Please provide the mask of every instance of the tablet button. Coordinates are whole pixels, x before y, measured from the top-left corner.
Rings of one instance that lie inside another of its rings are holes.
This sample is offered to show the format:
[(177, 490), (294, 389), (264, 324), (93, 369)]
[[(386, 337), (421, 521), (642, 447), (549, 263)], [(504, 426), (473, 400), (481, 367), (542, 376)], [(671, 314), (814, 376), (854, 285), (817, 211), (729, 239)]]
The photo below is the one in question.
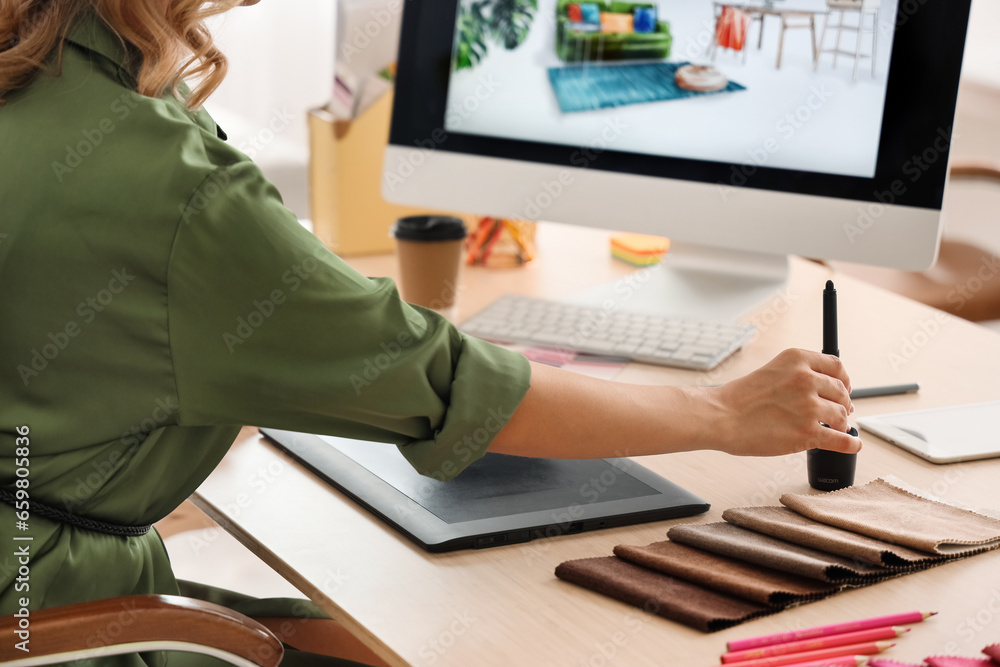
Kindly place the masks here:
[(498, 545), (506, 543), (507, 539), (507, 534), (495, 534), (497, 535), (484, 536), (477, 539), (475, 544), (476, 548), (480, 548)]

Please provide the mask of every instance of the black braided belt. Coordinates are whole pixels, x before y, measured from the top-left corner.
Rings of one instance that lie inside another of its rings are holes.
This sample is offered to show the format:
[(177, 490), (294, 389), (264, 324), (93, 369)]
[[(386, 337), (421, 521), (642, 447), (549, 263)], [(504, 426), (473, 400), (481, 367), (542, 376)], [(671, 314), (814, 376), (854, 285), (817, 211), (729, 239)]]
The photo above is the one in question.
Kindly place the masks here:
[[(151, 530), (152, 525), (137, 526), (123, 525), (82, 517), (33, 500), (28, 500), (29, 511), (33, 514), (48, 519), (91, 531), (114, 536), (129, 537), (136, 537), (144, 535)], [(17, 502), (15, 494), (8, 489), (0, 488), (0, 501), (15, 507)]]

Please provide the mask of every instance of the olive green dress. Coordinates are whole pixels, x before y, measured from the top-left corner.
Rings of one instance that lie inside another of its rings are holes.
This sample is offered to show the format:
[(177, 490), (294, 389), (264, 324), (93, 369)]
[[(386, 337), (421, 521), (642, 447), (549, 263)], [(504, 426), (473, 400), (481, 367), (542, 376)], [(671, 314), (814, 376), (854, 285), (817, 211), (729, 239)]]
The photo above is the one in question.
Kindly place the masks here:
[[(391, 280), (359, 276), (301, 227), (251, 160), (224, 142), (207, 112), (191, 114), (169, 94), (158, 100), (134, 93), (135, 55), (98, 18), (88, 15), (75, 22), (64, 44), (60, 75), (43, 74), (0, 109), (0, 487), (15, 488), (17, 468), (27, 468), (30, 498), (85, 517), (129, 525), (151, 524), (169, 514), (209, 476), (245, 424), (395, 443), (420, 473), (450, 479), (483, 453), (487, 445), (462, 440), (513, 413), (527, 389), (531, 370), (523, 357), (462, 334), (437, 314), (402, 303)], [(141, 537), (113, 537), (33, 516), (22, 531), (12, 506), (0, 502), (0, 615), (13, 614), (24, 597), (32, 610), (121, 595), (179, 592), (161, 540), (154, 530)], [(20, 582), (15, 548), (30, 547), (30, 580)], [(27, 452), (15, 448), (16, 428), (28, 427)], [(142, 666), (137, 655), (100, 663)], [(165, 664), (164, 654), (145, 654), (146, 663)], [(170, 654), (169, 664), (195, 664)]]

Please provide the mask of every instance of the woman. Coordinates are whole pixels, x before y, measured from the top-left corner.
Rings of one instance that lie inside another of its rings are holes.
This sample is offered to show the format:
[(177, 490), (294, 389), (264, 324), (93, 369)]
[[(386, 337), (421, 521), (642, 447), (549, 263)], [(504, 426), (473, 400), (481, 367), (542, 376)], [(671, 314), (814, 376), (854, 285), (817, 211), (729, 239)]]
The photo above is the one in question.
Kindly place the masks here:
[[(639, 387), (595, 380), (528, 363), (524, 357), (461, 334), (439, 315), (401, 303), (391, 280), (360, 277), (303, 230), (253, 163), (231, 146), (201, 105), (223, 78), (227, 65), (202, 23), (208, 15), (255, 2), (186, 0), (5, 0), (0, 6), (0, 286), (0, 488), (0, 523), (6, 536), (15, 524), (16, 467), (28, 468), (30, 499), (57, 511), (44, 516), (34, 509), (24, 535), (31, 535), (31, 609), (130, 594), (179, 592), (158, 534), (143, 528), (167, 515), (195, 490), (226, 452), (244, 423), (394, 443), (422, 474), (449, 478), (489, 450), (532, 457), (609, 457), (625, 443), (633, 455), (713, 448), (740, 455), (780, 455), (815, 447), (855, 453), (862, 443), (846, 435), (850, 381), (836, 357), (790, 350), (750, 375), (719, 388)], [(403, 335), (411, 341), (372, 385), (356, 390), (350, 380), (384, 344)], [(0, 568), (0, 615), (12, 614), (24, 593), (16, 591), (10, 556)], [(456, 443), (500, 415), (495, 437), (472, 456)], [(200, 81), (191, 91), (182, 82), (192, 76)], [(135, 656), (119, 664), (142, 665)]]

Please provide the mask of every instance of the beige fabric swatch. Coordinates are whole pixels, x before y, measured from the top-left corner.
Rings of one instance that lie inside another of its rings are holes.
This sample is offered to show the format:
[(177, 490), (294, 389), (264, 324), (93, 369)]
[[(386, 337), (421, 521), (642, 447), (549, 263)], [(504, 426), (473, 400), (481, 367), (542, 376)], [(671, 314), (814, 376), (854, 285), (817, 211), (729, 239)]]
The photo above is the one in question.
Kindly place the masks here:
[(644, 546), (619, 545), (614, 548), (615, 555), (622, 559), (705, 587), (719, 592), (766, 605), (782, 605), (825, 597), (839, 590), (839, 586), (810, 579), (731, 559), (675, 542), (663, 541)]
[(861, 584), (897, 572), (861, 561), (847, 558), (790, 543), (724, 522), (704, 524), (683, 524), (671, 528), (668, 533), (670, 540), (733, 559), (750, 563), (820, 581), (841, 584)]
[(705, 632), (717, 631), (759, 616), (779, 611), (782, 607), (771, 607), (727, 596), (611, 556), (567, 561), (556, 567), (555, 574), (559, 578), (640, 608), (646, 611)]
[(864, 535), (814, 521), (786, 507), (779, 506), (733, 508), (724, 511), (723, 519), (733, 524), (792, 543), (853, 559), (859, 559), (868, 563), (890, 567), (902, 567), (937, 559), (944, 556), (931, 556), (923, 552), (871, 538)]
[(1000, 521), (971, 511), (921, 497), (892, 485), (881, 478), (867, 484), (816, 495), (785, 494), (779, 499), (783, 505), (811, 519), (887, 542), (913, 548), (927, 553), (951, 556), (964, 555), (1000, 546)]

